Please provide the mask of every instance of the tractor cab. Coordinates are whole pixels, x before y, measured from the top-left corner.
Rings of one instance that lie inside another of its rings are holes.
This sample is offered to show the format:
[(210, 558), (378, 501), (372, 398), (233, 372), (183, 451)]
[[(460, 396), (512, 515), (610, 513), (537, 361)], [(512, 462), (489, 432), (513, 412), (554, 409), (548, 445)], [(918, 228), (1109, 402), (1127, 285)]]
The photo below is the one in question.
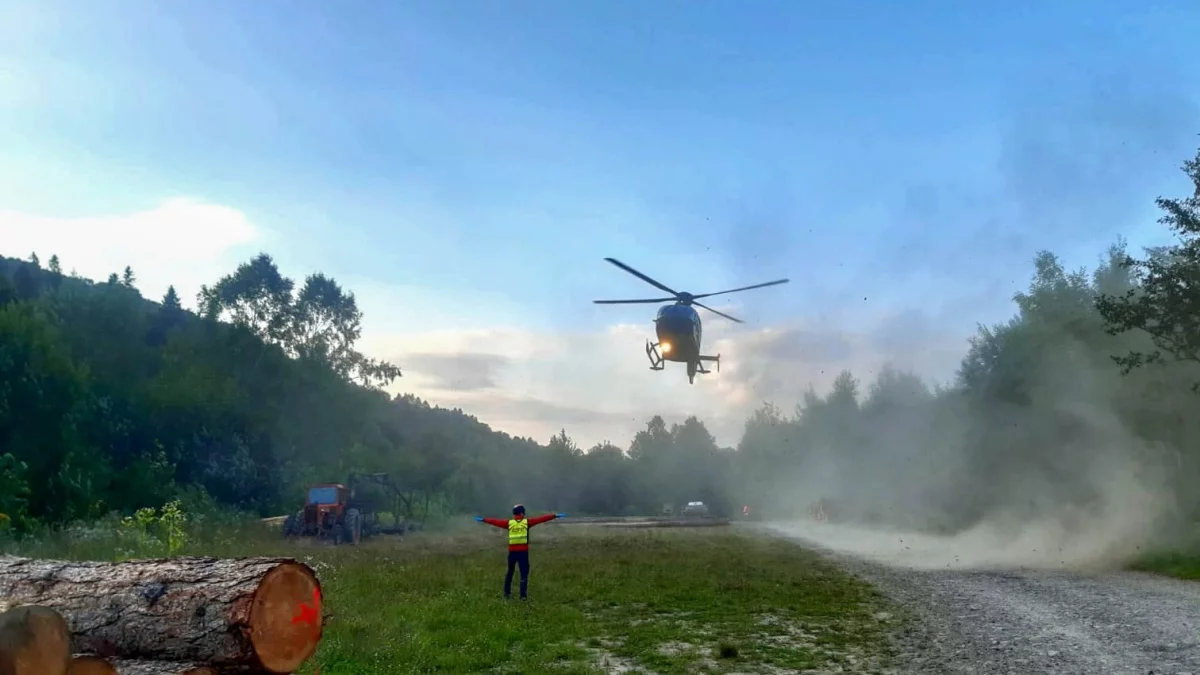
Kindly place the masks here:
[(340, 526), (344, 519), (344, 513), (350, 498), (350, 490), (342, 484), (334, 483), (327, 483), (311, 486), (308, 491), (303, 511), (303, 527), (305, 531), (320, 535), (332, 533)]
[(347, 518), (357, 523), (358, 515), (355, 509), (349, 507), (350, 491), (345, 485), (338, 483), (324, 483), (311, 486), (307, 491), (303, 508), (298, 512), (288, 516), (283, 525), (283, 534), (287, 537), (313, 537), (340, 541), (346, 538)]
[(340, 484), (323, 484), (311, 487), (308, 493), (306, 505), (317, 506), (334, 506), (338, 504), (343, 503), (347, 500), (349, 492), (347, 488)]
[(349, 500), (351, 491), (343, 485), (335, 483), (313, 485), (309, 489), (304, 508), (320, 511), (328, 511), (343, 507)]
[[(421, 527), (422, 523), (399, 520), (401, 512), (411, 514), (411, 497), (407, 498), (399, 486), (385, 473), (367, 474), (351, 473), (346, 483), (322, 483), (309, 486), (302, 510), (288, 516), (283, 523), (283, 533), (286, 538), (313, 537), (330, 540), (335, 543), (346, 542), (357, 544), (363, 538), (379, 534), (401, 534)], [(380, 519), (380, 505), (392, 516), (392, 524), (384, 524)], [(372, 495), (365, 488), (375, 485), (377, 494)]]

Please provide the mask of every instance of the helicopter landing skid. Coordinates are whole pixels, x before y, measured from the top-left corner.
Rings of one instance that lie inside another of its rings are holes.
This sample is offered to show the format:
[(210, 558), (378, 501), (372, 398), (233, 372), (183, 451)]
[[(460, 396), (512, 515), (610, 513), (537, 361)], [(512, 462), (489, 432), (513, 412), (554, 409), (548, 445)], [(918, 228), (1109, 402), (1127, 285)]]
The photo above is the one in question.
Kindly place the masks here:
[(719, 374), (720, 370), (720, 354), (716, 356), (702, 356), (698, 357), (697, 372), (707, 374), (711, 372), (711, 371), (704, 368), (702, 364), (705, 361), (712, 361), (716, 363), (716, 369)]
[(646, 348), (646, 353), (651, 363), (650, 368), (652, 370), (664, 370), (665, 366), (665, 361), (658, 351), (658, 343), (652, 343), (647, 339)]

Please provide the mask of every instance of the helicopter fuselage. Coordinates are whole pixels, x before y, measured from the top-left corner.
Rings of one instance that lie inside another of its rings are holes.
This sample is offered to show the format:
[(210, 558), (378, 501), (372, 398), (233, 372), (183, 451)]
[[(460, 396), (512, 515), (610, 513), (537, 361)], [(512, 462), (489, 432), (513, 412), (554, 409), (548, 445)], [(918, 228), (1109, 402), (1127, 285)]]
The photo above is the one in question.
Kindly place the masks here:
[(690, 306), (682, 304), (663, 305), (658, 311), (654, 321), (659, 351), (663, 360), (687, 363), (696, 361), (699, 357), (702, 334), (702, 322), (697, 312)]
[(605, 258), (606, 261), (639, 278), (662, 291), (671, 294), (667, 297), (614, 300), (595, 300), (596, 304), (656, 304), (673, 300), (674, 304), (662, 306), (654, 319), (657, 343), (646, 342), (645, 350), (652, 370), (663, 370), (665, 360), (686, 364), (688, 382), (692, 383), (696, 374), (711, 372), (703, 367), (703, 362), (713, 362), (720, 371), (720, 355), (701, 355), (702, 324), (698, 313), (692, 306), (696, 306), (740, 324), (741, 320), (699, 302), (703, 298), (787, 283), (787, 278), (764, 283), (716, 292), (696, 295), (688, 292), (678, 292), (613, 258)]

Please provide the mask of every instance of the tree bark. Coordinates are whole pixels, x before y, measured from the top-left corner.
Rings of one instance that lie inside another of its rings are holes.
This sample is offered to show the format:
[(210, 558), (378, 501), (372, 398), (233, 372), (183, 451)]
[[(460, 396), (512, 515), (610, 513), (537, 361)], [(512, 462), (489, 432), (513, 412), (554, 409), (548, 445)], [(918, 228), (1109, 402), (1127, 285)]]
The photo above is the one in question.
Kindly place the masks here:
[(232, 666), (244, 666), (272, 673), (290, 673), (314, 653), (322, 634), (320, 584), (310, 567), (289, 558), (252, 558), (226, 559), (190, 557), (110, 563), (54, 561), (0, 556), (0, 597), (12, 604), (38, 604), (58, 610), (69, 624), (75, 651), (107, 657), (204, 664), (220, 669)]
[(0, 614), (0, 675), (66, 675), (71, 654), (71, 637), (67, 623), (59, 613), (47, 607), (30, 605), (13, 608)]
[(123, 660), (115, 660), (116, 675), (221, 675), (225, 673), (248, 672), (236, 670), (220, 670), (206, 665), (191, 663), (181, 663), (157, 661)]
[(68, 675), (236, 675), (240, 674), (251, 675), (264, 672), (241, 667), (217, 668), (202, 664), (122, 659), (109, 660), (95, 655), (77, 655), (72, 659)]

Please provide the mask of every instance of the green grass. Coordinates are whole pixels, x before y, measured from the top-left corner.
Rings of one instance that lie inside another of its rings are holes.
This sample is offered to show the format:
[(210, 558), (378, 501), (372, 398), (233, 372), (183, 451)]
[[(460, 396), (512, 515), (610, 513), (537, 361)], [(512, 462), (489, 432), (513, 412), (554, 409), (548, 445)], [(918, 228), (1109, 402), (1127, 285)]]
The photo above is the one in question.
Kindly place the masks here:
[(1130, 565), (1130, 569), (1164, 575), (1186, 580), (1200, 581), (1200, 553), (1192, 551), (1168, 551), (1149, 554), (1137, 560)]
[(382, 542), (354, 551), (342, 549), (315, 553), (333, 617), (315, 662), (322, 674), (443, 672), (596, 673), (600, 665), (669, 673), (745, 671), (768, 665), (795, 670), (858, 660), (865, 663), (883, 655), (887, 625), (875, 618), (883, 602), (867, 587), (791, 544), (723, 529), (706, 531), (555, 529), (551, 526), (539, 530), (532, 554), (531, 602), (505, 601), (500, 595), (506, 559), (502, 533), (475, 532), (458, 536), (412, 537), (404, 543)]
[(1144, 553), (1127, 566), (1129, 569), (1193, 581), (1200, 581), (1200, 526), (1194, 526), (1188, 530), (1176, 533), (1175, 537), (1168, 542)]
[(850, 672), (873, 672), (887, 662), (887, 634), (898, 626), (885, 612), (895, 612), (872, 589), (794, 544), (730, 528), (625, 530), (587, 526), (560, 527), (550, 524), (534, 531), (530, 602), (505, 601), (501, 595), (506, 556), (503, 532), (478, 526), (455, 533), (424, 533), (374, 540), (356, 548), (285, 544), (271, 534), (249, 549), (231, 542), (225, 551), (211, 542), (205, 554), (290, 554), (314, 566), (324, 586), (328, 621), (322, 645), (301, 674), (342, 675), (410, 673), (561, 673), (626, 672), (684, 673), (721, 672), (790, 672), (838, 665)]

